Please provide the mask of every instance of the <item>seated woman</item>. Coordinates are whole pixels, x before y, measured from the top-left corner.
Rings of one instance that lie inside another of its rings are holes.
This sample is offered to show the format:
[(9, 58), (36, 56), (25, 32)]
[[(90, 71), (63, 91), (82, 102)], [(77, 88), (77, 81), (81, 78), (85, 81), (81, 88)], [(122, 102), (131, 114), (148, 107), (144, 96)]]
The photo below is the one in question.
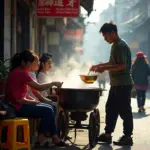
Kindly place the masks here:
[[(45, 53), (41, 56), (40, 60), (40, 64), (39, 68), (37, 72), (37, 79), (38, 83), (43, 84), (43, 83), (47, 83), (50, 79), (50, 77), (48, 73), (50, 70), (52, 66), (51, 63), (52, 65), (52, 59), (51, 61), (52, 55), (48, 54), (49, 53)], [(42, 96), (45, 97), (46, 97), (52, 100), (53, 102), (57, 102), (58, 101), (58, 97), (56, 91), (53, 89), (49, 90), (46, 90), (41, 92)], [(58, 112), (62, 111), (64, 110), (58, 105)], [(58, 114), (60, 113), (56, 113)]]
[[(48, 74), (48, 73), (51, 68), (52, 61), (51, 60), (52, 55), (50, 55), (46, 53), (45, 53), (41, 56), (40, 60), (40, 64), (39, 68), (37, 72), (37, 79), (39, 83), (44, 84), (42, 83), (47, 83), (50, 79), (49, 75)], [(48, 90), (42, 91), (41, 94), (45, 97), (49, 97), (51, 95), (56, 95), (56, 91), (53, 89), (50, 90), (52, 91)]]
[[(27, 95), (33, 97), (38, 100), (46, 104), (46, 105), (49, 104), (48, 106), (53, 108), (54, 112), (55, 117), (56, 116), (57, 110), (57, 105), (56, 103), (52, 103), (54, 102), (50, 99), (46, 97), (42, 96), (41, 92), (40, 92), (37, 90), (33, 88), (29, 87), (28, 86), (28, 90)], [(36, 57), (34, 62), (32, 63), (29, 74), (32, 79), (37, 82), (36, 75), (36, 73), (35, 73), (38, 69), (39, 68), (38, 61), (39, 63), (39, 59), (40, 58)]]
[(19, 117), (36, 118), (42, 118), (40, 123), (39, 132), (39, 137), (38, 141), (39, 146), (44, 144), (44, 134), (48, 132), (50, 132), (52, 136), (53, 142), (55, 145), (60, 146), (67, 146), (64, 142), (63, 143), (57, 135), (57, 132), (55, 123), (55, 119), (54, 112), (52, 108), (47, 106), (39, 101), (33, 98), (26, 95), (27, 93), (27, 87), (35, 88), (37, 90), (42, 91), (48, 89), (53, 87), (51, 86), (55, 86), (61, 89), (62, 83), (58, 82), (54, 82), (45, 84), (40, 84), (36, 82), (29, 76), (29, 72), (31, 68), (32, 63), (34, 63), (36, 56), (31, 51), (27, 50), (24, 51), (20, 53), (16, 54), (15, 54), (11, 61), (11, 69), (9, 73), (6, 87), (5, 96), (5, 100), (10, 101), (16, 111), (16, 115)]

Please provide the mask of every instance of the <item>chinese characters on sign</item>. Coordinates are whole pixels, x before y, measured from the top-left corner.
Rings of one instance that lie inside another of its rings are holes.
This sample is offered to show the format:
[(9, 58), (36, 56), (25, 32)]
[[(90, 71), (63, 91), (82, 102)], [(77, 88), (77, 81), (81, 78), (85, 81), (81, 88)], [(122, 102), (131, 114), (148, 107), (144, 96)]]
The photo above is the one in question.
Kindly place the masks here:
[(36, 9), (36, 13), (38, 17), (78, 17), (80, 12), (80, 0), (37, 0)]

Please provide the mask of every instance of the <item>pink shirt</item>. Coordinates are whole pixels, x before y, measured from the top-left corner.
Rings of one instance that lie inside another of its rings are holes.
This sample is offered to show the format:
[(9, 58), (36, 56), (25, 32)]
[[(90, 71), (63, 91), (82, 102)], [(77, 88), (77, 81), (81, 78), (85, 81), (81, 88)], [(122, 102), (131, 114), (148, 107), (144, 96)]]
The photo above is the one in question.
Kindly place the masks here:
[(19, 110), (22, 106), (24, 104), (19, 103), (18, 101), (22, 99), (22, 98), (26, 98), (27, 88), (28, 87), (27, 83), (31, 81), (33, 81), (33, 79), (29, 76), (28, 72), (26, 72), (22, 69), (20, 67), (18, 68), (17, 68), (10, 72), (8, 76), (6, 88), (5, 95), (5, 99), (11, 102), (11, 104), (16, 108), (14, 109)]
[(134, 88), (137, 90), (147, 90), (148, 89), (148, 85), (134, 85)]

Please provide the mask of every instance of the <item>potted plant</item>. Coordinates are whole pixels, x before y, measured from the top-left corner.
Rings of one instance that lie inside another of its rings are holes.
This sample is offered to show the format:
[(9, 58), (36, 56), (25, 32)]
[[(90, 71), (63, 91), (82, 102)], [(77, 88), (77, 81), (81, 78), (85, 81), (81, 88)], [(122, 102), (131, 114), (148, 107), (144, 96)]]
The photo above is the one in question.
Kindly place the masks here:
[(9, 59), (6, 59), (3, 61), (0, 60), (0, 95), (3, 95), (5, 92), (5, 87), (6, 81), (10, 67), (8, 66), (9, 62)]

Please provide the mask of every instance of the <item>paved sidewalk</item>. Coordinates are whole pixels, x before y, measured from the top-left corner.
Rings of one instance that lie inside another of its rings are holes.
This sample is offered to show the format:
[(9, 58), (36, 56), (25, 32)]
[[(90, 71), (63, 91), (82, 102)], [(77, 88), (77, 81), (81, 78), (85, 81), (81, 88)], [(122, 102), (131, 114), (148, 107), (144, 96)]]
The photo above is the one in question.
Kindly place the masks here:
[[(128, 147), (118, 147), (111, 145), (110, 146), (97, 144), (97, 146), (92, 150), (150, 150), (150, 110), (150, 99), (147, 99), (146, 104), (146, 113), (140, 113), (142, 114), (137, 113), (137, 108), (136, 99), (132, 99), (132, 103), (134, 122), (134, 146), (130, 148)], [(64, 148), (62, 149), (69, 150), (84, 150), (88, 149), (88, 132), (86, 131), (79, 131), (77, 135), (77, 141), (76, 143), (77, 145), (69, 147), (70, 148)], [(104, 132), (105, 120), (105, 103), (107, 99), (108, 92), (107, 90), (101, 98), (100, 96), (100, 102), (98, 107), (100, 111), (101, 115), (101, 133)], [(116, 129), (113, 135), (113, 139), (118, 139), (121, 135), (122, 137), (122, 121), (119, 117), (117, 124)], [(62, 148), (55, 148), (55, 150), (59, 150)], [(88, 123), (88, 119), (84, 122)], [(149, 93), (148, 95), (150, 95)]]

